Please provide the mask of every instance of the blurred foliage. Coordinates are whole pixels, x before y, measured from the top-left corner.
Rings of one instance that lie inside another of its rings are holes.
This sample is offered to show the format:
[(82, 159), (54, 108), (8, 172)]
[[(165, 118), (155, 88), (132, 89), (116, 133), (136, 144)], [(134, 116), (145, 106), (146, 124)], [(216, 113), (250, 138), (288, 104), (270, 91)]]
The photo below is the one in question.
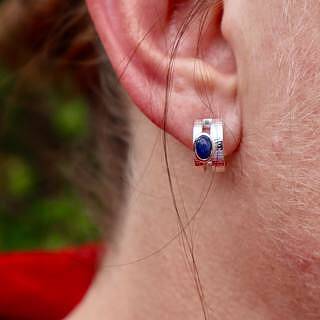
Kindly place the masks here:
[(46, 249), (54, 249), (66, 246), (75, 245), (99, 240), (100, 234), (93, 218), (88, 211), (67, 178), (72, 169), (72, 155), (77, 153), (89, 135), (88, 114), (87, 106), (80, 93), (75, 91), (67, 80), (60, 80), (54, 85), (29, 85), (29, 79), (21, 80), (21, 76), (0, 65), (0, 221), (0, 251), (41, 248)]

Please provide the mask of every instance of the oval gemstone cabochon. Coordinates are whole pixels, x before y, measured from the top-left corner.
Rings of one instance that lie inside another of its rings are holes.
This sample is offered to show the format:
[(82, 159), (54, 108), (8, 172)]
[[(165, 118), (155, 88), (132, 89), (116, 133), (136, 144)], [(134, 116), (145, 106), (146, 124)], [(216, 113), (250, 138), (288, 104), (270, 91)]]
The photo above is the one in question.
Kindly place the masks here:
[(195, 150), (196, 154), (200, 160), (206, 160), (210, 158), (212, 151), (212, 142), (209, 136), (205, 135), (202, 135), (198, 137), (195, 142)]

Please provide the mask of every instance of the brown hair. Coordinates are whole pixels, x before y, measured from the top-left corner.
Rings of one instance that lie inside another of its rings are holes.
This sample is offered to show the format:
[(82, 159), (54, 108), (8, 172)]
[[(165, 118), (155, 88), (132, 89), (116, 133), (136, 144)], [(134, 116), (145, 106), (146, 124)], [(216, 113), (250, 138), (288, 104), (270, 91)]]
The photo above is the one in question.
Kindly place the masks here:
[[(80, 191), (90, 199), (90, 203), (104, 213), (103, 224), (107, 223), (106, 233), (108, 237), (113, 233), (119, 207), (125, 192), (124, 176), (127, 163), (128, 141), (128, 127), (126, 103), (126, 97), (119, 84), (111, 66), (101, 47), (86, 9), (85, 1), (79, 0), (62, 1), (58, 0), (36, 0), (30, 1), (6, 0), (1, 3), (0, 10), (1, 27), (0, 34), (0, 60), (14, 70), (17, 78), (14, 96), (24, 99), (26, 91), (36, 91), (42, 86), (47, 88), (58, 84), (62, 79), (69, 78), (75, 84), (77, 92), (82, 95), (89, 106), (90, 114), (90, 136), (86, 142), (76, 147), (78, 152), (67, 150), (57, 153), (54, 147), (48, 147), (46, 142), (39, 141), (36, 148), (43, 161), (50, 161), (53, 165), (57, 157), (63, 156), (72, 161), (71, 177)], [(41, 112), (41, 105), (36, 105), (36, 112)], [(33, 137), (38, 140), (42, 137)]]

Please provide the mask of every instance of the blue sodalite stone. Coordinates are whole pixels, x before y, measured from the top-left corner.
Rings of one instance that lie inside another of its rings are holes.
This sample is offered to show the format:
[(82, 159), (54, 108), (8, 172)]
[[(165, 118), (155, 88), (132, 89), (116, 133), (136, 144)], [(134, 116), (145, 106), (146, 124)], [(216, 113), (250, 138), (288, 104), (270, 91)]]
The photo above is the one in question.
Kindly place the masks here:
[(212, 151), (212, 142), (208, 135), (202, 135), (198, 137), (195, 142), (195, 152), (199, 159), (204, 161), (209, 159), (211, 155)]

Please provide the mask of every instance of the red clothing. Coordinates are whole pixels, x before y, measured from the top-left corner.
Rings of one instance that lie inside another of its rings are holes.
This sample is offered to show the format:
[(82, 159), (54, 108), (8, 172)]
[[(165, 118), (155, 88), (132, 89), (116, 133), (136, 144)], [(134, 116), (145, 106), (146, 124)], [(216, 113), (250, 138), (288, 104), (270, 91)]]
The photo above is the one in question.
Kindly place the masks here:
[(80, 248), (64, 250), (64, 251), (48, 253), (39, 251), (37, 252), (0, 254), (0, 320), (60, 320), (68, 314), (72, 309), (82, 298), (90, 284), (97, 269), (99, 257), (99, 250), (98, 246), (88, 246)]

